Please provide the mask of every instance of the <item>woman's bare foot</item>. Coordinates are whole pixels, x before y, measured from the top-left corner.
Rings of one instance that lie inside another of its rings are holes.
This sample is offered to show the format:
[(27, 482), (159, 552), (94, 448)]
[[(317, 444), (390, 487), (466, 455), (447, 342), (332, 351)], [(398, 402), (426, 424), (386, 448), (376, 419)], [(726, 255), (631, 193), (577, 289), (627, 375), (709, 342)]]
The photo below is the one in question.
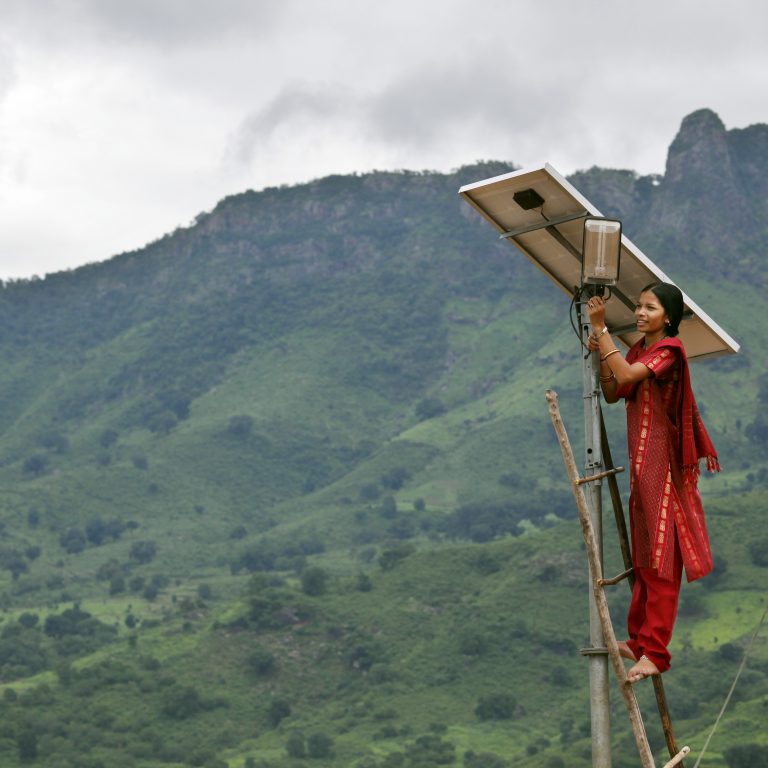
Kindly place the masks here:
[(643, 655), (637, 663), (628, 671), (627, 676), (630, 683), (635, 683), (645, 678), (656, 674), (660, 674), (659, 670), (653, 662), (644, 655)]
[(619, 651), (620, 656), (635, 662), (638, 660), (635, 655), (629, 647), (626, 641), (618, 641), (617, 643)]

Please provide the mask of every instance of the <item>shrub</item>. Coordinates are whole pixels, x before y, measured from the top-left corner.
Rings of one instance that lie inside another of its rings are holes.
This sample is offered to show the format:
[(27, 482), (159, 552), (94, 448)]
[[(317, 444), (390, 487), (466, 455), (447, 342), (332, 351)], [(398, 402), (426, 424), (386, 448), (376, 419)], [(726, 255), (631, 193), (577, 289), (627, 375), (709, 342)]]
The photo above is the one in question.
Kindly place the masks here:
[(197, 690), (191, 686), (177, 686), (169, 690), (165, 695), (162, 707), (163, 713), (175, 720), (183, 720), (193, 716), (199, 712), (204, 708), (201, 696)]
[[(471, 751), (464, 754), (464, 764), (465, 768), (505, 768), (507, 764), (505, 760), (495, 753), (489, 752), (485, 752), (478, 754)], [(535, 750), (532, 754), (536, 753), (536, 747)], [(526, 751), (529, 755), (532, 753)]]
[(362, 501), (372, 501), (378, 499), (381, 493), (381, 492), (377, 484), (366, 484), (360, 488), (359, 495)]
[(446, 408), (442, 401), (437, 398), (424, 398), (416, 405), (415, 412), (419, 421), (425, 420), (439, 416), (446, 412)]
[(285, 747), (288, 755), (293, 758), (298, 759), (304, 758), (306, 755), (305, 740), (303, 735), (299, 732), (294, 732), (289, 735)]
[(737, 745), (724, 750), (724, 756), (729, 768), (768, 768), (768, 746), (760, 745), (753, 743), (748, 744)]
[(462, 654), (470, 656), (478, 656), (487, 652), (489, 645), (487, 636), (478, 632), (468, 632), (462, 636), (459, 642), (459, 649)]
[(358, 574), (357, 581), (357, 590), (363, 592), (368, 592), (372, 590), (373, 586), (372, 581), (369, 575), (363, 572)]
[(260, 677), (267, 677), (273, 675), (276, 669), (276, 659), (272, 653), (265, 649), (257, 648), (249, 655), (248, 660), (249, 667)]
[(743, 650), (737, 645), (733, 643), (727, 642), (719, 647), (718, 652), (719, 657), (727, 661), (737, 662), (740, 661), (743, 655)]
[(156, 544), (152, 541), (136, 541), (131, 546), (129, 554), (130, 558), (142, 564), (146, 564), (152, 561), (156, 554), (157, 549)]
[(248, 415), (235, 415), (230, 418), (227, 429), (228, 432), (239, 439), (245, 439), (249, 437), (253, 431), (254, 419)]
[(506, 693), (493, 693), (480, 698), (474, 712), (480, 720), (502, 720), (511, 719), (514, 715), (516, 704), (514, 697), (510, 694)]
[(768, 567), (768, 538), (761, 538), (751, 542), (748, 548), (752, 563), (760, 567)]
[(390, 570), (403, 560), (415, 552), (415, 547), (410, 544), (402, 544), (386, 550), (380, 555), (378, 562), (382, 570)]
[(327, 582), (327, 572), (323, 569), (319, 567), (313, 567), (305, 570), (302, 575), (301, 580), (303, 592), (310, 596), (319, 596), (325, 593)]
[(76, 554), (82, 552), (86, 545), (86, 536), (79, 528), (69, 528), (60, 536), (59, 541), (60, 546), (69, 554)]
[(103, 448), (107, 448), (114, 444), (117, 440), (119, 435), (117, 431), (113, 429), (109, 428), (103, 431), (100, 436), (99, 440), (100, 444)]
[(380, 512), (383, 517), (387, 519), (393, 519), (397, 514), (397, 507), (396, 502), (393, 496), (390, 495), (383, 498), (381, 503)]
[(307, 740), (306, 744), (308, 757), (315, 759), (329, 757), (333, 754), (334, 741), (330, 736), (323, 732), (318, 732), (310, 735)]
[(274, 727), (278, 726), (281, 721), (291, 715), (291, 708), (288, 702), (282, 699), (275, 699), (270, 704), (267, 714), (268, 719), (271, 725)]
[(135, 454), (132, 459), (132, 463), (135, 468), (144, 471), (148, 470), (148, 461), (147, 457), (142, 454)]
[(404, 467), (395, 467), (380, 477), (381, 484), (388, 489), (396, 491), (400, 489), (403, 485), (411, 476), (409, 471)]
[(36, 477), (40, 476), (46, 472), (50, 461), (46, 455), (37, 454), (27, 458), (23, 464), (23, 470), (26, 475), (30, 475)]
[(455, 747), (453, 743), (443, 739), (435, 734), (426, 734), (419, 737), (405, 748), (408, 761), (412, 766), (424, 766), (447, 765), (455, 762)]

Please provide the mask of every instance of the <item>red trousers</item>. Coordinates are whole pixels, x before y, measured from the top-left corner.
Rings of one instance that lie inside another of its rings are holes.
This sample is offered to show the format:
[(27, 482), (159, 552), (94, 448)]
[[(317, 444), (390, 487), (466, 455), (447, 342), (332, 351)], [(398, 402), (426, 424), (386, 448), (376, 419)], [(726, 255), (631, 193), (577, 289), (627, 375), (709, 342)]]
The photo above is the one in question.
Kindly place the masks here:
[(670, 654), (667, 647), (672, 637), (677, 611), (683, 564), (678, 542), (674, 541), (673, 578), (669, 580), (660, 578), (656, 570), (652, 568), (634, 568), (635, 581), (627, 621), (629, 638), (627, 644), (638, 660), (644, 655), (654, 663), (661, 673), (670, 668)]

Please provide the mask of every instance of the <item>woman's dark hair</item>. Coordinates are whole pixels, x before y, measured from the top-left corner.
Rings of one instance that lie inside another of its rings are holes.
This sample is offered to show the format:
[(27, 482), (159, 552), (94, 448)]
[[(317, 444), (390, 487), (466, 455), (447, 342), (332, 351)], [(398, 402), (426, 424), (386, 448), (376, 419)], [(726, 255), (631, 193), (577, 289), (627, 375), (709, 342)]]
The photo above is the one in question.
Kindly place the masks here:
[(679, 325), (682, 319), (684, 305), (682, 292), (673, 284), (661, 282), (654, 282), (642, 289), (641, 293), (648, 291), (652, 291), (662, 305), (669, 319), (669, 324), (666, 329), (666, 334), (671, 337), (677, 336), (679, 331)]

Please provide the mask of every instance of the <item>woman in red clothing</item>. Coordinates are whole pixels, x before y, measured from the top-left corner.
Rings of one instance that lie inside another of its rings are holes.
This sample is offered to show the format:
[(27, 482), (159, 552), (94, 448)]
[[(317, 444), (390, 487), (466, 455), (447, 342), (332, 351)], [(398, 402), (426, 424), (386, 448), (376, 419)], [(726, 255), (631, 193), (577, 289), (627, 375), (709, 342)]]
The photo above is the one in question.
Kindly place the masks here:
[(670, 665), (669, 645), (677, 612), (678, 599), (682, 570), (690, 582), (711, 572), (713, 563), (698, 486), (699, 460), (704, 458), (710, 471), (719, 470), (716, 453), (703, 424), (692, 392), (684, 347), (676, 337), (683, 312), (683, 296), (677, 287), (667, 283), (652, 283), (641, 292), (635, 311), (637, 327), (644, 335), (622, 359), (605, 325), (605, 301), (597, 295), (586, 303), (593, 331), (589, 341), (590, 349), (600, 351), (600, 384), (607, 403), (614, 403), (623, 398), (626, 404), (630, 473), (630, 524), (635, 581), (628, 618), (628, 640), (619, 644), (621, 654), (635, 662), (627, 676), (633, 682), (666, 671)]

